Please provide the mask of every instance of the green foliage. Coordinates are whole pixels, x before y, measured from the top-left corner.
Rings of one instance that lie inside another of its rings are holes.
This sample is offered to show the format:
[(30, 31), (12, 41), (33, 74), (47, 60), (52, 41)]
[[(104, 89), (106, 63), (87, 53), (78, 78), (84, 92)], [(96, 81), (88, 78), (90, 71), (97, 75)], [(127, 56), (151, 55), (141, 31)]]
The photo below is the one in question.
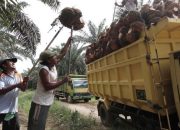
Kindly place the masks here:
[(30, 108), (31, 101), (32, 99), (33, 91), (27, 91), (25, 92), (21, 92), (19, 98), (19, 104), (18, 104), (20, 109), (24, 111), (26, 113), (28, 113)]
[[(48, 114), (53, 120), (55, 125), (59, 127), (59, 129), (66, 130), (92, 130), (96, 129), (98, 130), (102, 130), (102, 126), (98, 124), (94, 118), (89, 115), (89, 117), (85, 117), (80, 114), (80, 113), (76, 111), (72, 112), (72, 111), (62, 106), (61, 105), (59, 101), (55, 101), (53, 105), (50, 108), (49, 114)], [(19, 106), (20, 110), (26, 113), (27, 116), (30, 108), (30, 105), (32, 100), (32, 96), (34, 92), (35, 91), (27, 91), (25, 92), (21, 92), (19, 98)]]
[(88, 43), (88, 44), (93, 43), (97, 41), (98, 37), (99, 36), (101, 32), (105, 31), (106, 26), (105, 25), (106, 19), (103, 19), (97, 27), (92, 21), (89, 21), (88, 24), (88, 32), (84, 31), (85, 30), (80, 30), (79, 33), (80, 33), (79, 35), (75, 35), (74, 38), (74, 42), (80, 43), (84, 44), (84, 45)]
[[(22, 9), (28, 5), (28, 4), (24, 2), (14, 3), (8, 2), (5, 7), (4, 1), (0, 1), (0, 27), (1, 37), (0, 35), (1, 42), (1, 46), (4, 46), (4, 48), (8, 48), (11, 49), (12, 47), (11, 53), (18, 53), (22, 54), (25, 53), (25, 57), (29, 54), (35, 54), (36, 46), (40, 41), (40, 35), (39, 30), (35, 24), (23, 13)], [(3, 49), (0, 50), (4, 53), (7, 53), (7, 50), (4, 51)]]
[[(23, 1), (17, 0), (0, 0), (0, 49), (0, 53), (4, 55), (6, 55), (10, 57), (13, 55), (17, 54), (26, 58), (30, 58), (32, 62), (34, 60), (33, 56), (36, 52), (36, 48), (38, 44), (40, 41), (40, 35), (39, 28), (35, 25), (31, 19), (24, 14), (23, 9), (24, 8), (29, 5), (29, 4)], [(52, 8), (52, 9), (57, 10), (60, 4), (61, 3), (57, 0), (40, 0), (42, 3), (46, 4)]]
[[(39, 67), (35, 67), (32, 72), (31, 72), (29, 76), (30, 78), (29, 82), (28, 83), (28, 89), (32, 89), (31, 90), (36, 88), (37, 84), (38, 76), (40, 67), (38, 66)], [(24, 71), (22, 75), (25, 76), (27, 76), (29, 72), (29, 70), (25, 71)]]
[(46, 4), (52, 8), (52, 9), (57, 10), (60, 5), (60, 4), (59, 0), (39, 0), (42, 2), (45, 4)]
[(92, 130), (99, 127), (98, 123), (96, 121), (93, 117), (89, 116), (90, 117), (85, 117), (81, 115), (80, 114), (78, 111), (74, 111), (74, 112), (69, 110), (69, 109), (66, 108), (61, 106), (60, 105), (58, 101), (55, 101), (55, 102), (52, 106), (50, 110), (50, 113), (53, 118), (54, 118), (56, 123), (54, 124), (58, 124), (58, 125), (61, 129), (62, 125), (66, 130), (81, 130), (79, 129), (88, 130)]
[[(85, 48), (82, 46), (78, 46), (77, 44), (73, 43), (72, 43), (70, 51), (72, 52), (69, 53), (68, 51), (67, 53), (57, 66), (58, 75), (60, 76), (64, 76), (64, 75), (68, 74), (69, 66), (68, 66), (70, 63), (70, 73), (73, 74), (78, 74), (82, 75), (86, 74), (86, 66), (84, 60), (84, 52)], [(58, 52), (60, 51), (62, 47), (61, 48), (57, 47), (51, 49), (53, 50), (51, 51)]]

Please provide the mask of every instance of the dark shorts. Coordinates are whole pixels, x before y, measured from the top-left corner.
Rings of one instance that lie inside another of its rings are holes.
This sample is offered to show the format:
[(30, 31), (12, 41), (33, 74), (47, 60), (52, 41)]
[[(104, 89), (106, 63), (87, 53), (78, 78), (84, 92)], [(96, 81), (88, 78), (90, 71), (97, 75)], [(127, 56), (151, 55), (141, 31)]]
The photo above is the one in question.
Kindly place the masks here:
[(11, 120), (7, 121), (4, 120), (6, 114), (0, 114), (0, 123), (2, 123), (2, 130), (20, 130), (19, 120), (18, 113), (15, 113), (14, 119), (13, 117)]
[(28, 126), (28, 130), (45, 130), (46, 121), (47, 119), (48, 113), (50, 106), (46, 106), (37, 104), (33, 102), (32, 101), (31, 106), (29, 113)]

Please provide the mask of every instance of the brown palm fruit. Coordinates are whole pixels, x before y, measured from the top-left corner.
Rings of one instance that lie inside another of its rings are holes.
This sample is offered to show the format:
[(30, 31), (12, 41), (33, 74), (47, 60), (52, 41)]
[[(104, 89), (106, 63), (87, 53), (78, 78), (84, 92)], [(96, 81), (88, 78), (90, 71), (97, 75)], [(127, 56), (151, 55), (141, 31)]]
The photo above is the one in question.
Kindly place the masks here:
[[(146, 19), (145, 24), (147, 25), (148, 29), (151, 25), (156, 23), (157, 19), (158, 18), (162, 17), (162, 13), (158, 10), (153, 10), (155, 9), (150, 8), (148, 12), (146, 14)], [(152, 22), (153, 22), (153, 23), (152, 24)]]
[(143, 23), (139, 21), (137, 21), (133, 22), (130, 26), (130, 28), (127, 34), (126, 35), (126, 40), (128, 43), (132, 43), (139, 39), (142, 31), (144, 30), (144, 25), (145, 27), (144, 23)]
[(85, 55), (85, 59), (86, 63), (89, 63), (95, 60), (95, 53), (96, 43), (93, 43), (87, 47)]
[(108, 48), (109, 48), (113, 51), (118, 50), (120, 47), (117, 42), (117, 39), (111, 39), (108, 43)]
[(149, 25), (156, 25), (161, 19), (161, 17), (155, 17), (150, 20), (149, 21)]
[(135, 21), (142, 21), (141, 14), (139, 12), (135, 11), (129, 11), (127, 16), (125, 17), (126, 21), (125, 25), (126, 24), (128, 26)]
[(173, 10), (176, 5), (176, 3), (170, 0), (169, 0), (165, 2), (165, 10)]
[(170, 1), (168, 0), (165, 4), (165, 14), (164, 15), (169, 17), (172, 18), (177, 18), (178, 16), (179, 11), (179, 7), (178, 3), (176, 3), (172, 1)]
[(162, 15), (162, 14), (159, 10), (151, 9), (147, 12), (147, 19), (150, 20), (153, 18), (157, 17), (161, 17)]
[(127, 42), (126, 41), (126, 35), (128, 31), (128, 28), (124, 26), (119, 29), (118, 41), (117, 42), (120, 47), (121, 48), (125, 46)]
[(126, 38), (126, 40), (129, 44), (134, 42), (139, 39), (140, 35), (140, 32), (130, 32), (132, 33), (127, 33)]
[(143, 6), (140, 11), (142, 19), (143, 19), (146, 25), (148, 25), (148, 21), (149, 23), (148, 18), (147, 12), (150, 10), (150, 7), (151, 9), (150, 5), (146, 4), (144, 5)]
[(78, 30), (84, 27), (84, 22), (81, 17), (82, 17), (82, 14), (80, 10), (75, 8), (65, 7), (67, 8), (64, 8), (61, 12), (60, 16), (59, 17), (60, 22), (66, 27), (71, 28), (73, 27), (74, 30)]
[(108, 36), (107, 32), (103, 32), (103, 34), (102, 32), (98, 38), (99, 48), (103, 49), (102, 50), (101, 53), (102, 51), (102, 55), (104, 55), (107, 44), (108, 40)]
[(116, 25), (118, 29), (119, 29), (124, 26), (125, 26), (125, 23), (124, 18), (120, 18), (117, 23), (117, 25)]
[(111, 48), (110, 48), (109, 44), (107, 44), (105, 54), (103, 55), (107, 55), (112, 52)]
[(130, 26), (130, 27), (132, 30), (132, 32), (140, 32), (141, 33), (144, 29), (145, 26), (143, 22), (139, 21), (137, 21), (133, 22)]
[(109, 31), (109, 35), (110, 39), (114, 39), (118, 38), (118, 31), (120, 30), (118, 30), (116, 22), (112, 22), (114, 23), (111, 23)]
[(151, 6), (148, 4), (144, 4), (146, 5), (143, 5), (140, 11), (141, 14), (146, 13), (150, 10)]

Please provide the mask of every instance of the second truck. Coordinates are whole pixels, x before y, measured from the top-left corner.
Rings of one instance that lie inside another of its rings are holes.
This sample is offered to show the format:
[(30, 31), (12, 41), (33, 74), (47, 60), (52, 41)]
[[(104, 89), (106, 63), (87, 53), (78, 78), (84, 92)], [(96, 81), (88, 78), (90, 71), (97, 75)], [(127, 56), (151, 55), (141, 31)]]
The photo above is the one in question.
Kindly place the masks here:
[(92, 95), (89, 93), (88, 88), (87, 78), (86, 75), (76, 75), (70, 74), (69, 77), (71, 78), (71, 82), (67, 83), (63, 85), (55, 91), (55, 97), (59, 99), (60, 98), (64, 98), (68, 101), (67, 102), (71, 103), (77, 100), (84, 100), (84, 102), (89, 102), (87, 101), (91, 100)]

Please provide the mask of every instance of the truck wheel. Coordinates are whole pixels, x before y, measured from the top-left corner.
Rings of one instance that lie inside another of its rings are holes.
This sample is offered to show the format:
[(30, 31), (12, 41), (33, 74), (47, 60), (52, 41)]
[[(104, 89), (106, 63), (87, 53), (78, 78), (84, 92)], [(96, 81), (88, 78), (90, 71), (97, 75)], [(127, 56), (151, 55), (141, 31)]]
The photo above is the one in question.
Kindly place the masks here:
[(84, 102), (89, 102), (89, 99), (84, 99)]
[(99, 113), (101, 120), (101, 121), (104, 126), (111, 127), (113, 123), (113, 121), (116, 119), (112, 117), (114, 116), (108, 111), (103, 103), (101, 105), (100, 103), (99, 109)]
[(68, 94), (67, 101), (69, 103), (73, 103), (73, 100), (71, 96), (69, 95)]

